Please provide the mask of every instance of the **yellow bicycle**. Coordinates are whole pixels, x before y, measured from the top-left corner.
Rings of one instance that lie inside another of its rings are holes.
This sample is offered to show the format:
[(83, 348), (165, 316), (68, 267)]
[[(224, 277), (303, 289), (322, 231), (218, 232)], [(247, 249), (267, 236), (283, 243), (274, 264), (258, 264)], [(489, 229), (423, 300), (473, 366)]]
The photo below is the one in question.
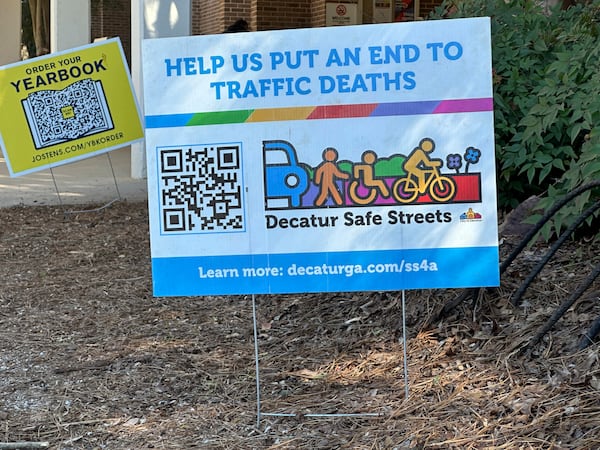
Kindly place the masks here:
[(395, 181), (392, 190), (393, 197), (400, 203), (412, 203), (419, 195), (427, 193), (435, 201), (440, 202), (444, 202), (448, 201), (454, 197), (456, 190), (455, 182), (449, 177), (440, 174), (437, 167), (433, 167), (426, 171), (425, 184), (420, 191), (419, 185), (414, 176), (410, 174)]

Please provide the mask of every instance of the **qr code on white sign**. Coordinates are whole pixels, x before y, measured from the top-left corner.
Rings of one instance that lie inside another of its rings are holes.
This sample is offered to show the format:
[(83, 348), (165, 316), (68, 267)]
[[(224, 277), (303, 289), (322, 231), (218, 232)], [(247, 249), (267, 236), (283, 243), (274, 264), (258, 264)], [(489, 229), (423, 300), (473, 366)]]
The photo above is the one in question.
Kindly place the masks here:
[(159, 167), (159, 184), (161, 227), (162, 233), (195, 233), (240, 231), (244, 229), (243, 201), (242, 192), (241, 143), (207, 144), (176, 147), (158, 147)]

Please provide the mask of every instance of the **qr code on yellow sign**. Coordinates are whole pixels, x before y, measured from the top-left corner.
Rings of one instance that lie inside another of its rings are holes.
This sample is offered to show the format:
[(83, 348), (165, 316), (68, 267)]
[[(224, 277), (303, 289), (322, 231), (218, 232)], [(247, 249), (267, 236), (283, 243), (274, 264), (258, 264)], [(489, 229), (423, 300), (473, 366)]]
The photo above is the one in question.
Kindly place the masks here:
[(61, 90), (42, 90), (31, 93), (22, 102), (23, 107), (35, 147), (39, 149), (50, 146), (114, 129), (114, 125), (103, 88), (101, 82), (88, 79), (82, 79)]

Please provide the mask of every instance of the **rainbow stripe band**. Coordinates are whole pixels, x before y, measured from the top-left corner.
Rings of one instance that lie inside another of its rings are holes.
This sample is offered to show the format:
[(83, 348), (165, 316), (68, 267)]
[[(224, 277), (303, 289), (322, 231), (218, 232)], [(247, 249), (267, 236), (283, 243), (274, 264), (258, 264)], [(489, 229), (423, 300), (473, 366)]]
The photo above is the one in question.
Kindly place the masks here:
[(493, 111), (493, 98), (475, 98), (473, 99), (460, 99), (433, 101), (379, 103), (373, 104), (329, 105), (313, 107), (298, 107), (240, 110), (164, 115), (150, 115), (145, 117), (146, 128), (160, 128), (242, 123), (297, 120), (331, 119), (411, 115), (461, 113)]

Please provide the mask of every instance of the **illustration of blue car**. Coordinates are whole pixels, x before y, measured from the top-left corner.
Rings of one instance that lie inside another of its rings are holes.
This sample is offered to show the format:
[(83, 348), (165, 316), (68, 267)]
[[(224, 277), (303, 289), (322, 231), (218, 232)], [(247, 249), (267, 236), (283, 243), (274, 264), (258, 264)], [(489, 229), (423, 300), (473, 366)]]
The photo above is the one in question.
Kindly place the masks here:
[[(274, 208), (297, 207), (301, 206), (301, 197), (307, 190), (309, 186), (309, 175), (307, 171), (298, 164), (298, 160), (295, 148), (289, 142), (281, 140), (263, 141), (264, 178), (266, 197), (265, 199), (267, 208)], [(284, 202), (276, 201), (284, 199)]]

